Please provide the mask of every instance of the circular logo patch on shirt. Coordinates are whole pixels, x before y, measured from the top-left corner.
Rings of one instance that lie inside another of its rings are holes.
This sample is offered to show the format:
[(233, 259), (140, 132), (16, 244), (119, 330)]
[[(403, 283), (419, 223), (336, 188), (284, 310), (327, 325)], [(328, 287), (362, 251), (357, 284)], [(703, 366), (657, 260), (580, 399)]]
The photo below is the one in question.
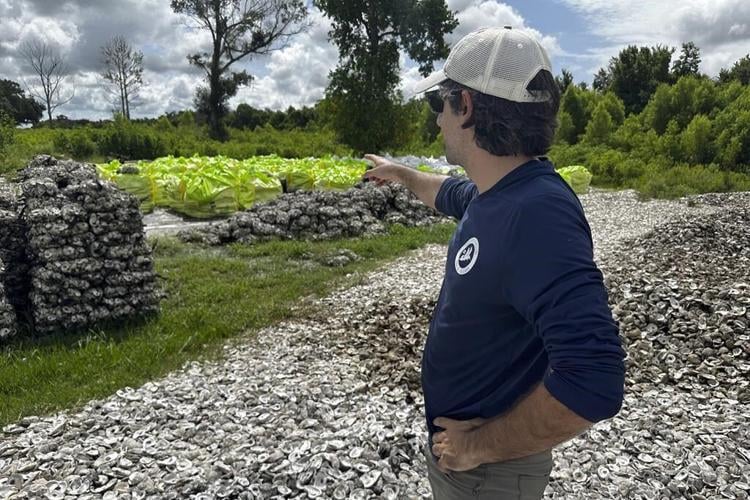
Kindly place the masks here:
[(460, 275), (463, 275), (469, 272), (473, 267), (478, 257), (479, 249), (479, 240), (475, 237), (471, 237), (458, 251), (454, 260), (456, 272)]

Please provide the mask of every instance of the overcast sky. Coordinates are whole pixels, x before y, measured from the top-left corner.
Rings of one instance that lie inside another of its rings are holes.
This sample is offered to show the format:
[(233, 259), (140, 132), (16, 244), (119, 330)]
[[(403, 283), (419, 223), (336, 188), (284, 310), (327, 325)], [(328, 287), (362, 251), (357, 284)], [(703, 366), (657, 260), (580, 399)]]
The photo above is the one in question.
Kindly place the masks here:
[[(138, 49), (144, 52), (145, 85), (131, 114), (135, 117), (157, 116), (167, 111), (191, 108), (193, 93), (203, 77), (199, 70), (188, 65), (186, 55), (210, 48), (209, 34), (187, 30), (183, 21), (171, 11), (168, 0), (0, 0), (0, 77), (34, 85), (30, 69), (18, 54), (18, 47), (24, 41), (39, 38), (57, 46), (67, 58), (72, 73), (66, 90), (76, 89), (74, 99), (54, 112), (75, 118), (99, 119), (111, 117), (113, 101), (100, 76), (100, 49), (113, 35), (122, 34)], [(571, 70), (576, 80), (591, 83), (594, 73), (627, 45), (669, 45), (679, 49), (682, 42), (695, 41), (702, 53), (701, 71), (713, 76), (750, 52), (750, 0), (515, 0), (509, 1), (447, 0), (449, 8), (457, 13), (459, 27), (446, 38), (451, 46), (465, 34), (480, 27), (509, 25), (530, 31), (540, 39), (549, 52), (556, 75), (564, 68)], [(267, 56), (245, 61), (240, 65), (255, 76), (255, 80), (231, 101), (232, 106), (245, 102), (255, 107), (281, 109), (291, 106), (312, 105), (323, 96), (329, 73), (337, 64), (338, 50), (328, 40), (329, 20), (316, 9), (309, 7), (313, 28), (295, 38), (286, 47)], [(402, 55), (402, 89), (407, 99), (413, 95), (412, 87), (421, 77), (414, 63)]]

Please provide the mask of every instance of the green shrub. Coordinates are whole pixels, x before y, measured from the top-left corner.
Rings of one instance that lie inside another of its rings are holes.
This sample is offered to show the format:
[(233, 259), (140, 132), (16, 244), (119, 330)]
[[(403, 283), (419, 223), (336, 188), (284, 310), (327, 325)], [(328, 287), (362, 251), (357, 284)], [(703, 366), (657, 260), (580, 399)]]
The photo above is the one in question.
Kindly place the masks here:
[(119, 114), (111, 125), (106, 127), (99, 141), (99, 149), (102, 154), (129, 160), (146, 159), (152, 159), (166, 155), (168, 148), (166, 141), (148, 126), (133, 124)]
[(585, 129), (583, 141), (590, 144), (606, 144), (614, 129), (614, 123), (612, 118), (608, 111), (604, 102), (601, 102), (595, 109)]
[(91, 137), (95, 137), (95, 133), (86, 129), (76, 129), (71, 131), (67, 130), (57, 130), (54, 139), (55, 153), (63, 153), (70, 156), (74, 159), (82, 161), (90, 159), (97, 151), (97, 146), (95, 140)]
[(683, 164), (667, 169), (655, 164), (650, 164), (646, 173), (634, 183), (634, 187), (645, 197), (664, 198), (674, 198), (687, 195), (711, 192), (742, 191), (750, 190), (750, 176), (739, 173), (722, 171), (716, 164), (706, 165), (691, 165)]
[(0, 110), (0, 171), (5, 170), (5, 164), (9, 149), (15, 142), (15, 124), (12, 118), (6, 113)]
[(592, 147), (582, 144), (569, 145), (565, 144), (555, 144), (548, 153), (548, 155), (556, 167), (560, 168), (573, 165), (582, 165), (586, 166), (588, 155)]

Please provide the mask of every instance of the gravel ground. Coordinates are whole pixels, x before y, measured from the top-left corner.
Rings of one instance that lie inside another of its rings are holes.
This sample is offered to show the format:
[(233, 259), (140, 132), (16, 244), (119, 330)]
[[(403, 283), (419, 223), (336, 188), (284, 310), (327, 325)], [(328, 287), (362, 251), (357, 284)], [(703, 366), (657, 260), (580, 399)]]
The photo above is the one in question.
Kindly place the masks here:
[[(79, 413), (65, 412), (49, 417), (31, 417), (5, 428), (0, 438), (0, 498), (293, 498), (409, 498), (430, 497), (421, 450), (426, 434), (418, 384), (418, 359), (428, 318), (441, 284), (446, 248), (434, 244), (410, 253), (382, 270), (363, 277), (361, 283), (316, 301), (323, 313), (302, 321), (288, 321), (263, 330), (251, 341), (240, 339), (225, 346), (225, 360), (211, 363), (189, 363), (180, 371), (136, 389), (123, 389), (108, 399), (89, 402)], [(732, 445), (732, 424), (744, 425), (750, 413), (735, 401), (697, 399), (688, 393), (657, 391), (627, 396), (620, 415), (554, 450), (556, 462), (546, 498), (686, 498), (678, 484), (660, 479), (668, 469), (681, 468), (702, 476), (705, 484), (718, 483), (703, 466), (715, 470), (718, 452)], [(595, 189), (581, 197), (595, 240), (596, 260), (605, 274), (612, 253), (624, 239), (644, 234), (661, 222), (683, 213), (709, 214), (721, 206), (690, 206), (684, 201), (639, 203), (633, 191), (609, 192)], [(744, 459), (739, 476), (750, 479), (750, 444), (734, 443), (734, 451)], [(698, 423), (681, 420), (680, 408), (700, 405), (706, 418)], [(672, 454), (649, 455), (653, 443), (672, 443)], [(744, 482), (727, 498), (746, 498)], [(383, 349), (372, 339), (373, 331), (383, 332)], [(370, 359), (392, 361), (387, 370)], [(389, 349), (389, 342), (402, 342), (398, 350)]]

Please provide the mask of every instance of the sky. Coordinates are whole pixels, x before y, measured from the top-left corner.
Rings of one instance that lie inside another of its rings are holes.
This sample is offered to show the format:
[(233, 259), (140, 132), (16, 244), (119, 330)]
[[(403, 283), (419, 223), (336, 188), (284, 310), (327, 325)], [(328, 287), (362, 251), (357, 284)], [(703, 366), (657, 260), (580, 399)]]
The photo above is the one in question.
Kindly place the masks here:
[[(0, 0), (0, 79), (12, 79), (27, 88), (36, 85), (32, 72), (19, 53), (19, 45), (28, 40), (43, 40), (57, 48), (66, 57), (71, 73), (64, 85), (63, 98), (73, 94), (71, 101), (54, 111), (72, 118), (105, 119), (111, 117), (117, 103), (101, 76), (101, 47), (116, 34), (124, 35), (136, 49), (144, 53), (144, 85), (131, 109), (132, 117), (156, 117), (166, 112), (191, 108), (196, 87), (202, 83), (203, 73), (188, 64), (187, 54), (210, 50), (209, 33), (189, 29), (184, 19), (173, 13), (167, 0)], [(750, 2), (746, 0), (534, 0), (487, 1), (483, 0), (447, 0), (448, 8), (455, 13), (460, 25), (445, 39), (451, 47), (467, 33), (482, 27), (510, 25), (528, 31), (538, 38), (549, 53), (554, 73), (559, 75), (563, 68), (572, 72), (575, 82), (592, 82), (594, 74), (627, 45), (664, 45), (675, 47), (675, 59), (683, 42), (692, 41), (701, 49), (701, 71), (713, 77), (750, 52)], [(308, 2), (311, 27), (268, 55), (240, 61), (236, 69), (244, 69), (254, 76), (254, 81), (229, 102), (232, 107), (244, 102), (256, 108), (280, 109), (313, 105), (324, 95), (329, 73), (338, 63), (338, 48), (327, 38), (332, 22)], [(402, 53), (400, 87), (406, 99), (414, 97), (413, 87), (421, 77), (415, 63)], [(445, 61), (435, 61), (436, 69)]]

